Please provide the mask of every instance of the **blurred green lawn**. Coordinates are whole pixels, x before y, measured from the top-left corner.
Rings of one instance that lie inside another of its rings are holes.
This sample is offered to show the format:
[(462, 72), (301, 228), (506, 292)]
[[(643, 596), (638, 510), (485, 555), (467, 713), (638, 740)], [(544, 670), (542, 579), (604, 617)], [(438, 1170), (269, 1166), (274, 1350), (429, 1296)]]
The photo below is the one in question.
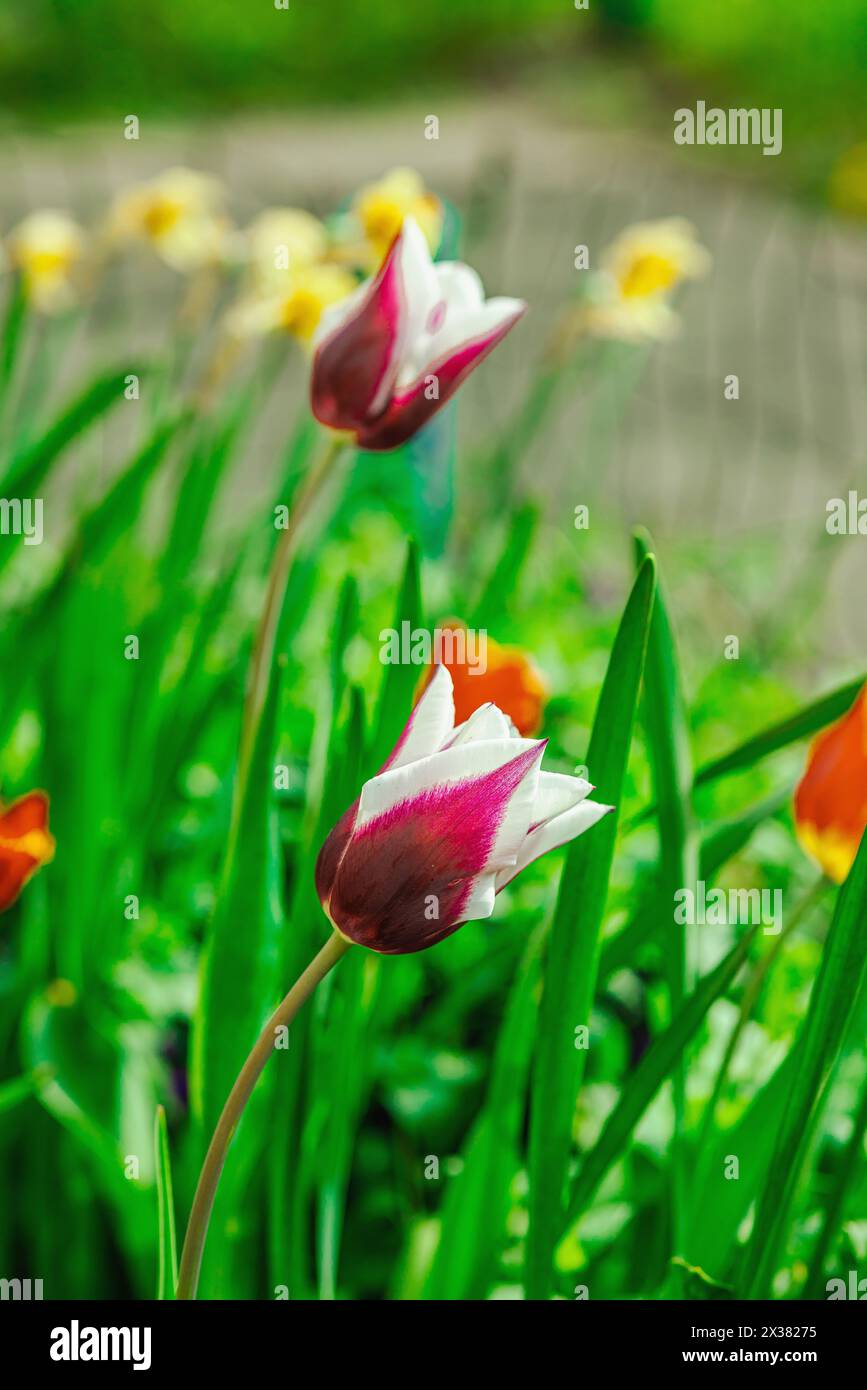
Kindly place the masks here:
[(145, 5), (119, 6), (106, 0), (7, 0), (0, 11), (0, 108), (35, 119), (45, 115), (116, 115), (118, 108), (176, 113), (191, 110), (375, 101), (420, 89), (463, 88), (471, 78), (476, 96), (488, 86), (509, 85), (537, 66), (565, 68), (589, 47), (610, 47), (612, 39), (646, 41), (639, 55), (668, 87), (691, 77), (713, 84), (707, 95), (742, 103), (786, 105), (790, 128), (814, 139), (825, 129), (853, 133), (860, 123), (867, 44), (867, 24), (861, 0), (761, 0), (709, 0), (593, 0), (587, 11), (575, 9), (569, 0), (441, 0), (434, 6), (407, 5), (394, 0), (331, 0), (326, 4), (287, 0), (285, 10), (268, 3), (241, 7), (232, 0), (149, 0)]

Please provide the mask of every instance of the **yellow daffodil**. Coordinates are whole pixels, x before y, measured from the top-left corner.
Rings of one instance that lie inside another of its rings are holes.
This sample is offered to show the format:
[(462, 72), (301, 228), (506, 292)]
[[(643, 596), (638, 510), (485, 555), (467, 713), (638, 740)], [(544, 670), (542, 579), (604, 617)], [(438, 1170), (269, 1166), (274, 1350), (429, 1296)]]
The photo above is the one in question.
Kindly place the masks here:
[(673, 291), (685, 280), (699, 278), (708, 272), (711, 261), (710, 254), (697, 240), (695, 228), (685, 218), (674, 217), (652, 222), (637, 223), (622, 232), (603, 255), (601, 272), (594, 275), (588, 304), (582, 306), (584, 326), (593, 334), (632, 342), (669, 338), (677, 331), (679, 320), (670, 302)]
[(325, 260), (328, 250), (328, 235), (324, 224), (312, 214), (302, 209), (290, 208), (272, 208), (264, 210), (245, 231), (243, 237), (250, 279), (259, 286), (281, 286), (300, 268), (314, 265)]
[(10, 263), (21, 273), (26, 299), (40, 312), (55, 313), (71, 307), (76, 301), (79, 276), (86, 248), (86, 237), (82, 228), (68, 214), (53, 210), (43, 210), (29, 215), (8, 235), (7, 244)]
[(413, 217), (423, 234), (432, 255), (436, 254), (441, 240), (444, 216), (443, 204), (435, 195), (426, 190), (421, 176), (413, 169), (401, 167), (390, 171), (379, 180), (363, 186), (353, 200), (349, 213), (338, 223), (342, 257), (368, 271), (377, 269), (408, 216)]
[(237, 305), (230, 311), (227, 324), (230, 334), (237, 338), (255, 337), (275, 330), (289, 333), (303, 343), (311, 341), (325, 309), (343, 300), (357, 288), (358, 281), (347, 268), (329, 260), (329, 238), (324, 224), (305, 210), (290, 208), (266, 209), (244, 233), (247, 272), (245, 288)]
[(357, 280), (343, 267), (327, 262), (302, 266), (286, 273), (281, 282), (254, 290), (240, 301), (229, 314), (228, 329), (236, 337), (255, 337), (273, 331), (285, 331), (306, 345), (311, 341), (325, 309), (342, 301), (357, 288)]
[(110, 212), (107, 231), (109, 243), (116, 245), (132, 241), (148, 242), (168, 265), (179, 272), (188, 272), (219, 263), (226, 259), (232, 245), (232, 228), (223, 210), (224, 192), (219, 181), (207, 175), (184, 168), (172, 168), (150, 181), (126, 191), (116, 199)]

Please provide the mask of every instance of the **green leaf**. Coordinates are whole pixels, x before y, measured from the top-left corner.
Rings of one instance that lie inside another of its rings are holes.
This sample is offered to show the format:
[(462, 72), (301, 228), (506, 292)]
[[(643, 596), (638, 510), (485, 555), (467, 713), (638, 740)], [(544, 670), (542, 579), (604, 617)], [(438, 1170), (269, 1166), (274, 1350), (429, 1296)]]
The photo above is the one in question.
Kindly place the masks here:
[(617, 811), (629, 754), (655, 591), (655, 564), (648, 556), (636, 578), (614, 642), (593, 725), (586, 761), (600, 801), (613, 804), (616, 810), (586, 835), (573, 842), (566, 858), (553, 923), (546, 967), (531, 1094), (529, 1231), (525, 1277), (528, 1298), (547, 1298), (551, 1291), (553, 1251), (562, 1229), (564, 1191), (571, 1148), (572, 1120), (586, 1053), (575, 1046), (575, 1026), (589, 1024), (597, 976), (599, 937), (617, 831)]
[(695, 786), (699, 787), (722, 776), (751, 766), (786, 746), (813, 735), (846, 713), (862, 688), (867, 677), (861, 676), (857, 680), (848, 682), (826, 695), (808, 704), (785, 719), (772, 725), (738, 745), (727, 753), (700, 766), (695, 775)]
[[(721, 1279), (730, 1274), (733, 1254), (737, 1247), (737, 1232), (755, 1197), (768, 1164), (776, 1133), (793, 1076), (792, 1058), (790, 1054), (757, 1093), (735, 1125), (723, 1130), (713, 1130), (695, 1156), (691, 1201), (684, 1245), (685, 1256)], [(727, 1174), (727, 1162), (732, 1155), (737, 1157), (739, 1168), (737, 1180)]]
[[(325, 920), (314, 884), (313, 867), (322, 842), (359, 791), (357, 764), (353, 784), (350, 760), (363, 748), (364, 711), (359, 692), (350, 692), (348, 723), (342, 720), (341, 698), (346, 684), (343, 663), (345, 645), (356, 631), (358, 604), (356, 583), (350, 579), (343, 586), (338, 605), (330, 663), (331, 683), (323, 682), (327, 695), (320, 704), (315, 741), (326, 745), (321, 753), (314, 751), (308, 776), (304, 829), (296, 857), (299, 866), (289, 914), (291, 929), (285, 934), (283, 972), (285, 979), (294, 979), (321, 944)], [(311, 1271), (307, 1242), (297, 1238), (296, 1231), (309, 1221), (308, 1198), (319, 1172), (309, 1172), (309, 1153), (303, 1146), (310, 1106), (310, 1053), (313, 1024), (311, 1011), (304, 1011), (293, 1026), (296, 1065), (279, 1072), (274, 1092), (268, 1209), (270, 1284), (289, 1284), (295, 1297), (313, 1296), (317, 1283)], [(325, 1255), (335, 1270), (340, 1232), (333, 1223), (326, 1247), (320, 1242), (320, 1268)], [(337, 1197), (330, 1195), (329, 1221), (338, 1209)]]
[(27, 316), (27, 308), (22, 275), (14, 274), (11, 278), (11, 284), (7, 297), (2, 334), (0, 338), (0, 412), (5, 405), (20, 351), (24, 327)]
[(812, 1256), (805, 1297), (818, 1299), (826, 1297), (825, 1278), (825, 1261), (841, 1232), (845, 1215), (846, 1200), (856, 1176), (863, 1166), (864, 1136), (867, 1131), (867, 1073), (865, 1073), (859, 1102), (854, 1118), (851, 1135), (839, 1162), (836, 1172), (824, 1195), (822, 1225)]
[(189, 412), (182, 411), (155, 429), (98, 503), (84, 515), (79, 525), (78, 546), (91, 566), (100, 563), (117, 539), (137, 518), (146, 489), (163, 459), (168, 449), (190, 420)]
[(541, 952), (547, 933), (543, 926), (531, 937), (513, 983), (499, 1033), (486, 1099), (464, 1146), (460, 1172), (450, 1180), (442, 1207), (440, 1239), (424, 1290), (425, 1299), (454, 1301), (486, 1297), (497, 1256), (505, 1240), (511, 1184), (519, 1164), (519, 1144), (525, 1109), (525, 1098), (538, 1013), (537, 995), (540, 976)]
[[(656, 894), (656, 911), (662, 957), (667, 979), (670, 1019), (680, 1010), (688, 980), (686, 929), (676, 925), (672, 912), (677, 891), (695, 885), (697, 874), (697, 846), (691, 808), (692, 776), (686, 711), (673, 632), (660, 584), (652, 618), (648, 642), (643, 709), (657, 810), (660, 846)], [(673, 1082), (675, 1133), (672, 1148), (672, 1208), (674, 1248), (677, 1253), (684, 1217), (686, 1174), (682, 1140), (685, 1105), (685, 1071), (686, 1055), (675, 1068)], [(638, 531), (634, 536), (636, 561), (642, 563), (651, 550), (650, 537)]]
[(171, 1169), (165, 1111), (163, 1105), (158, 1105), (155, 1112), (154, 1131), (155, 1165), (158, 1214), (158, 1276), (156, 1296), (158, 1300), (173, 1300), (177, 1281), (177, 1247)]
[[(806, 705), (785, 719), (771, 725), (733, 748), (727, 753), (700, 765), (693, 780), (693, 791), (714, 781), (723, 776), (746, 769), (794, 743), (812, 736), (847, 712), (867, 680), (867, 676), (862, 676), (855, 680), (847, 682), (833, 691)], [(655, 813), (656, 807), (652, 803), (633, 816), (624, 829), (631, 830), (645, 822)]]
[(623, 1151), (632, 1132), (658, 1090), (682, 1059), (685, 1050), (715, 1001), (722, 995), (737, 973), (745, 958), (750, 944), (758, 929), (753, 927), (713, 971), (704, 977), (690, 995), (668, 1029), (651, 1044), (622, 1090), (618, 1103), (606, 1122), (597, 1143), (584, 1158), (569, 1207), (568, 1223), (570, 1227), (578, 1221), (606, 1172)]
[(598, 974), (599, 980), (603, 982), (616, 972), (627, 967), (634, 962), (636, 952), (651, 935), (657, 920), (655, 906), (655, 893), (645, 893), (640, 900), (632, 918), (619, 932), (604, 941), (601, 947)]
[(156, 430), (102, 497), (80, 520), (77, 530), (54, 577), (35, 602), (30, 602), (20, 621), (26, 622), (34, 628), (44, 625), (55, 613), (58, 600), (66, 590), (73, 572), (84, 560), (90, 570), (101, 565), (118, 539), (137, 519), (145, 490), (164, 457), (169, 446), (186, 421), (186, 416), (179, 415)]
[(333, 703), (335, 708), (339, 708), (345, 680), (344, 666), (347, 649), (358, 629), (360, 608), (357, 582), (352, 576), (347, 576), (341, 589), (335, 621), (330, 667), (330, 673)]
[[(337, 1292), (338, 1266), (346, 1195), (357, 1126), (369, 1087), (372, 1061), (370, 1040), (378, 960), (366, 951), (351, 951), (330, 986), (327, 1019), (318, 1018), (313, 1047), (319, 1042), (321, 1055), (316, 1066), (312, 1094), (319, 1099), (319, 1108), (325, 1119), (321, 1140), (315, 1146), (315, 1171), (318, 1184), (317, 1241), (320, 1299), (335, 1299)], [(364, 707), (361, 693), (353, 687), (350, 693), (348, 718), (341, 729), (342, 757), (331, 761), (328, 780), (334, 782), (335, 804), (350, 805), (359, 789), (364, 743)]]
[(99, 378), (66, 407), (41, 437), (14, 456), (2, 485), (5, 493), (12, 491), (19, 495), (35, 495), (53, 462), (72, 441), (83, 433), (113, 406), (123, 400), (126, 377), (135, 370), (128, 366), (123, 370), (109, 373)]
[[(710, 881), (728, 861), (748, 844), (757, 827), (787, 804), (792, 791), (786, 788), (728, 820), (704, 828), (699, 848), (699, 878)], [(658, 920), (658, 889), (653, 884), (641, 896), (632, 917), (622, 929), (603, 942), (600, 955), (599, 978), (604, 981), (617, 971), (627, 967), (634, 961), (637, 950), (651, 937)]]
[(769, 1297), (791, 1217), (808, 1145), (820, 1108), (820, 1097), (837, 1058), (867, 970), (867, 837), (865, 833), (851, 871), (839, 893), (823, 953), (821, 966), (810, 996), (809, 1007), (795, 1044), (797, 1064), (785, 1111), (779, 1127), (744, 1264), (741, 1286), (742, 1295), (751, 1298)]
[(720, 822), (706, 829), (701, 842), (699, 856), (699, 877), (705, 880), (712, 878), (726, 863), (747, 845), (758, 826), (775, 815), (786, 806), (790, 799), (792, 790), (789, 785), (724, 822)]
[(0, 1114), (15, 1108), (36, 1093), (40, 1084), (39, 1076), (31, 1073), (10, 1080), (0, 1084)]
[[(421, 673), (415, 664), (397, 662), (386, 665), (374, 725), (374, 732), (367, 761), (370, 775), (382, 765), (400, 735), (412, 708), (414, 692)], [(414, 541), (409, 541), (394, 625), (395, 629), (400, 634), (403, 624), (408, 624), (410, 633), (421, 627), (424, 622), (420, 581), (418, 549)]]
[(679, 1290), (681, 1298), (693, 1301), (715, 1301), (733, 1298), (731, 1289), (710, 1277), (702, 1267), (690, 1264), (681, 1257), (677, 1256), (671, 1260), (673, 1278)]
[(504, 548), (467, 620), (469, 626), (490, 628), (502, 619), (510, 597), (515, 594), (519, 578), (529, 553), (538, 524), (538, 511), (534, 506), (527, 504), (515, 511), (511, 521)]
[(253, 750), (243, 795), (235, 809), (216, 905), (206, 940), (199, 1005), (194, 1019), (191, 1076), (191, 1100), (206, 1137), (211, 1134), (230, 1089), (278, 994), (277, 968), (283, 919), (280, 889), (281, 871), (277, 809), (273, 787), (274, 765), (273, 756), (280, 691), (280, 668), (275, 667)]

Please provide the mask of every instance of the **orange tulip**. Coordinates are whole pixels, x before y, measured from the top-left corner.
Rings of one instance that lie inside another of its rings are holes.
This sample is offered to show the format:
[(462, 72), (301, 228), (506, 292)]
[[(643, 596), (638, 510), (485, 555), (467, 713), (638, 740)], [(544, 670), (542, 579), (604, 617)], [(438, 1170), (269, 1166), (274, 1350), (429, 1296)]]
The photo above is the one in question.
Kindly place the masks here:
[[(437, 664), (445, 665), (453, 680), (456, 724), (462, 724), (481, 705), (491, 703), (509, 717), (520, 735), (529, 737), (540, 729), (548, 691), (540, 674), (528, 657), (520, 648), (503, 646), (486, 636), (482, 649), (485, 659), (476, 669), (468, 660), (458, 660), (458, 643), (454, 644), (451, 652), (445, 651)], [(460, 632), (466, 629), (460, 620), (450, 620), (439, 625), (442, 631)], [(425, 676), (423, 684), (425, 689), (437, 667), (432, 665)]]
[(867, 686), (861, 690), (850, 711), (815, 739), (810, 749), (806, 770), (795, 792), (795, 819), (798, 836), (805, 849), (815, 858), (827, 876), (839, 883), (845, 879), (854, 860), (867, 820)]
[(35, 791), (25, 795), (4, 809), (0, 805), (0, 913), (14, 904), (23, 887), (37, 870), (52, 859), (54, 852), (54, 841), (48, 830), (48, 798), (43, 792)]

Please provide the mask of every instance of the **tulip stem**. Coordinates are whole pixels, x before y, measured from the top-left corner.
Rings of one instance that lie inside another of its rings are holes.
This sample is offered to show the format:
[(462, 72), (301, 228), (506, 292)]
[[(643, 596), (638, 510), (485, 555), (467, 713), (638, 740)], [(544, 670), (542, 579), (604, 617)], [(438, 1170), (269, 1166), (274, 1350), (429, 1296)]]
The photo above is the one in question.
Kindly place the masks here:
[(189, 1217), (180, 1264), (176, 1294), (177, 1300), (193, 1300), (196, 1295), (204, 1246), (217, 1189), (231, 1139), (257, 1081), (274, 1049), (276, 1030), (289, 1025), (320, 982), (347, 951), (351, 943), (335, 931), (307, 967), (268, 1020), (235, 1081), (216, 1126), (200, 1174)]
[(287, 526), (282, 531), (273, 555), (264, 605), (251, 657), (240, 745), (238, 782), (239, 800), (267, 693), (281, 613), (292, 565), (297, 551), (301, 525), (320, 493), (346, 443), (346, 435), (333, 434), (326, 440), (324, 449), (300, 485), (294, 499)]

